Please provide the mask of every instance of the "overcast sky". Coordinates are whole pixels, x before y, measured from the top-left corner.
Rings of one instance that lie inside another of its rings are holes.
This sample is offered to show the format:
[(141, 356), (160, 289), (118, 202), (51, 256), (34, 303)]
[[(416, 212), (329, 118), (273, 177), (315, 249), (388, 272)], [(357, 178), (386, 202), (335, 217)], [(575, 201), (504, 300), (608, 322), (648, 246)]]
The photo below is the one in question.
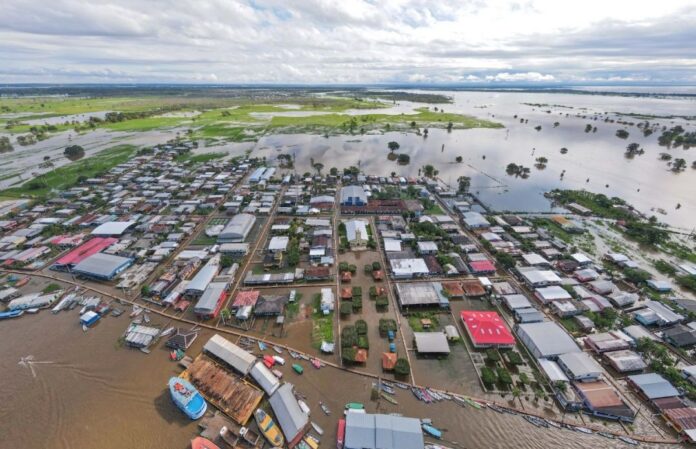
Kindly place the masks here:
[(616, 83), (649, 82), (696, 83), (696, 4), (695, 0), (626, 1), (604, 0), (402, 0), (110, 0), (0, 0), (0, 82), (157, 82), (349, 84), (394, 83)]

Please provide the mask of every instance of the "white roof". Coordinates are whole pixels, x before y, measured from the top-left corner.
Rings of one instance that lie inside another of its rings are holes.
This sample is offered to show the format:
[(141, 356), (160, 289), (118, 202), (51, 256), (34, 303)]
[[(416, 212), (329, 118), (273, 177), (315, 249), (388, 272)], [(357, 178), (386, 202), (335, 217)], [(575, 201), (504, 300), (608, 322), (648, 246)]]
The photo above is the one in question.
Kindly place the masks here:
[(527, 270), (519, 270), (521, 275), (532, 285), (542, 283), (548, 283), (548, 284), (561, 282), (561, 278), (552, 271), (550, 270), (538, 270), (531, 269)]
[(257, 361), (251, 369), (250, 374), (251, 376), (262, 389), (270, 396), (275, 392), (280, 385), (280, 381), (264, 364)]
[(418, 243), (417, 241), (418, 250), (422, 252), (424, 252), (437, 251), (438, 249), (437, 245), (435, 242), (429, 241), (419, 241)]
[(566, 290), (559, 286), (551, 286), (549, 287), (539, 288), (535, 290), (536, 295), (545, 303), (550, 302), (556, 300), (571, 299), (572, 297)]
[(401, 241), (396, 239), (386, 238), (384, 240), (384, 248), (386, 252), (400, 252), (401, 250)]
[(568, 382), (569, 380), (556, 362), (544, 358), (540, 358), (538, 361), (540, 366), (550, 380), (553, 382), (561, 381), (562, 382)]
[(396, 276), (400, 276), (418, 274), (428, 274), (429, 270), (425, 261), (421, 258), (411, 258), (409, 259), (391, 259), (390, 263), (392, 271)]
[(572, 258), (577, 262), (581, 264), (589, 263), (593, 262), (592, 261), (589, 257), (582, 253), (576, 253), (571, 255)]
[(204, 346), (204, 351), (212, 355), (226, 363), (231, 367), (243, 374), (248, 374), (252, 366), (256, 362), (256, 358), (251, 354), (218, 334), (214, 334)]
[(549, 261), (547, 260), (543, 257), (535, 253), (530, 253), (526, 254), (521, 255), (527, 264), (532, 266), (537, 265), (549, 265)]
[(367, 222), (363, 220), (355, 219), (349, 220), (345, 223), (346, 228), (346, 232), (348, 241), (364, 240), (368, 240)]
[(284, 251), (287, 247), (289, 243), (289, 236), (276, 236), (271, 238), (268, 249), (271, 251)]
[(121, 222), (113, 221), (104, 223), (96, 227), (91, 233), (93, 235), (120, 235), (124, 232), (131, 226), (136, 223), (133, 221), (127, 221)]

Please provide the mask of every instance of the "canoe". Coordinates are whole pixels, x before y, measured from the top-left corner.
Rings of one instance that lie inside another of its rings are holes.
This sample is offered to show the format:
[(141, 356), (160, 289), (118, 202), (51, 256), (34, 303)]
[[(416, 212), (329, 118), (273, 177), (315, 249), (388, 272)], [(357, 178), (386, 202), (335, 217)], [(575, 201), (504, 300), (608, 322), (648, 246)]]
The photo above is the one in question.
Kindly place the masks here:
[(276, 369), (275, 369), (271, 371), (278, 379), (282, 379), (283, 375), (284, 374), (280, 371)]
[(199, 436), (191, 440), (191, 449), (221, 449), (216, 444), (205, 438)]
[(298, 374), (303, 374), (304, 369), (303, 368), (301, 365), (297, 364), (293, 364), (292, 367), (294, 371)]
[(582, 433), (588, 434), (592, 434), (593, 432), (591, 429), (583, 427), (576, 426), (574, 429), (575, 430)]
[(350, 409), (355, 410), (364, 409), (364, 405), (362, 403), (352, 402), (351, 402), (346, 404), (345, 409), (348, 410)]
[(266, 350), (267, 347), (266, 344), (260, 341), (258, 341), (258, 346), (259, 350), (263, 351)]
[(311, 422), (311, 425), (314, 430), (321, 436), (324, 432), (322, 428), (316, 423), (315, 422)]
[(307, 435), (303, 440), (310, 448), (311, 449), (318, 449), (319, 447), (319, 441), (315, 438), (310, 435)]
[(635, 446), (639, 444), (639, 442), (638, 441), (628, 437), (624, 436), (618, 436), (618, 439), (625, 443), (630, 444), (628, 445), (633, 445)]
[(276, 364), (276, 362), (274, 358), (272, 356), (268, 355), (264, 355), (263, 358), (263, 362), (266, 367), (270, 369), (271, 368)]
[(424, 432), (429, 435), (437, 439), (441, 439), (442, 437), (442, 432), (438, 429), (430, 424), (426, 424), (424, 422), (421, 426)]
[(391, 396), (384, 392), (380, 392), (381, 397), (392, 404), (397, 405), (398, 405), (398, 401)]
[(13, 310), (11, 311), (1, 312), (0, 315), (0, 319), (6, 319), (15, 318), (20, 316), (24, 314), (24, 310)]
[(326, 404), (324, 402), (320, 401), (319, 403), (320, 407), (325, 415), (329, 416), (331, 414), (330, 410)]
[(254, 414), (254, 416), (260, 431), (271, 445), (275, 447), (281, 447), (284, 443), (284, 438), (278, 427), (269, 415), (263, 409), (257, 409)]
[(286, 363), (284, 358), (280, 356), (276, 355), (272, 357), (273, 358), (277, 364), (281, 365), (282, 367)]
[(274, 345), (273, 348), (274, 351), (278, 354), (282, 354), (283, 352), (282, 348), (281, 348), (278, 346)]
[(318, 369), (321, 368), (322, 364), (320, 360), (316, 359), (312, 359), (311, 362), (311, 363), (314, 367)]
[(343, 449), (344, 445), (345, 431), (346, 427), (346, 423), (345, 419), (339, 419), (338, 423), (337, 434), (337, 449)]
[(304, 413), (309, 416), (311, 411), (308, 405), (303, 400), (299, 399), (297, 401), (299, 406), (303, 413)]

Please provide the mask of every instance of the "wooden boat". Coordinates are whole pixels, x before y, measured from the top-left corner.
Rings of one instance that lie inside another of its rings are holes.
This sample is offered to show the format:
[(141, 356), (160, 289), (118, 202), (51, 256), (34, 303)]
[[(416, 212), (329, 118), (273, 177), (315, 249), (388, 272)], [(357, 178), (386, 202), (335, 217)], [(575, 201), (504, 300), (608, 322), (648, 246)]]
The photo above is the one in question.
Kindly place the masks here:
[(618, 436), (617, 438), (621, 441), (625, 443), (631, 445), (636, 446), (640, 443), (638, 441), (626, 436)]
[(320, 435), (320, 436), (324, 434), (324, 432), (322, 428), (316, 423), (315, 422), (311, 422), (311, 425), (315, 432)]
[(199, 436), (191, 440), (191, 449), (221, 449), (216, 444), (205, 438)]
[(527, 415), (523, 416), (527, 421), (531, 423), (537, 427), (542, 427), (547, 428), (549, 427), (545, 420), (542, 419), (535, 416)]
[(304, 370), (302, 366), (298, 364), (294, 364), (293, 363), (292, 368), (297, 374), (303, 374)]
[(289, 351), (290, 356), (294, 359), (299, 359), (300, 357), (300, 356), (297, 352), (290, 350)]
[(28, 283), (30, 279), (31, 278), (27, 276), (20, 279), (14, 284), (14, 288), (18, 288), (22, 287)]
[(311, 435), (308, 435), (303, 438), (303, 440), (310, 448), (311, 449), (318, 449), (319, 447), (319, 440)]
[(321, 368), (322, 366), (322, 365), (321, 361), (315, 358), (313, 358), (310, 363), (317, 369)]
[(464, 397), (463, 400), (467, 402), (466, 403), (476, 409), (480, 409), (483, 407), (479, 403), (467, 397)]
[(123, 310), (118, 308), (114, 308), (111, 312), (112, 317), (117, 317), (121, 316), (124, 312)]
[(591, 429), (584, 427), (576, 426), (572, 429), (581, 433), (590, 434), (594, 433)]
[(23, 315), (25, 311), (21, 310), (13, 310), (11, 311), (1, 312), (0, 315), (0, 319), (7, 319), (19, 317)]
[(604, 437), (608, 439), (614, 439), (615, 437), (614, 435), (606, 432), (600, 431), (601, 432), (597, 432), (597, 435)]
[(266, 344), (260, 341), (257, 342), (259, 350), (262, 351), (266, 350), (267, 348)]
[(271, 368), (275, 365), (276, 362), (273, 356), (268, 355), (264, 355), (263, 358), (263, 362), (266, 367), (270, 369)]
[(494, 404), (490, 403), (487, 403), (487, 407), (492, 410), (498, 413), (504, 413), (503, 409)]
[(151, 320), (149, 314), (145, 313), (143, 315), (143, 321), (146, 323), (150, 323)]
[(27, 314), (35, 314), (39, 312), (39, 308), (30, 308), (25, 310)]
[(273, 358), (277, 364), (281, 365), (282, 367), (286, 363), (284, 358), (280, 356), (276, 355), (274, 355)]
[(309, 416), (311, 412), (311, 411), (308, 405), (303, 400), (299, 399), (297, 400), (298, 404), (303, 413), (304, 413)]
[(466, 407), (467, 403), (465, 400), (460, 397), (455, 395), (456, 396), (452, 396), (453, 401), (457, 404), (463, 407)]
[(133, 305), (133, 307), (132, 311), (129, 316), (130, 318), (134, 318), (143, 312), (144, 309), (141, 307), (137, 305)]
[(275, 345), (272, 347), (274, 351), (278, 354), (282, 354), (283, 352), (282, 348), (276, 345)]
[(406, 390), (410, 388), (407, 384), (401, 383), (396, 383), (395, 385), (399, 388)]
[(263, 435), (270, 444), (275, 447), (282, 447), (284, 443), (284, 438), (279, 428), (267, 413), (261, 409), (257, 409), (254, 414), (255, 419), (260, 430)]
[(421, 426), (424, 432), (429, 435), (437, 439), (441, 439), (442, 437), (442, 431), (430, 424), (422, 423)]
[(299, 354), (300, 359), (307, 361), (310, 361), (310, 357), (304, 354)]
[(274, 369), (271, 371), (278, 379), (282, 379), (283, 375), (284, 374), (280, 371), (276, 369)]
[(346, 424), (345, 419), (339, 419), (338, 421), (337, 436), (337, 443), (336, 445), (337, 449), (343, 449), (344, 445), (345, 434)]
[(324, 414), (328, 416), (331, 414), (330, 410), (326, 404), (324, 402), (320, 401), (319, 402), (320, 407)]
[(170, 327), (160, 332), (159, 337), (165, 337), (171, 335), (175, 330), (175, 328), (174, 327)]
[(435, 401), (441, 401), (443, 398), (436, 392), (428, 388), (429, 389), (426, 389), (427, 394)]
[(392, 404), (397, 405), (398, 405), (398, 401), (396, 401), (393, 397), (382, 391), (383, 392), (380, 392), (381, 397)]
[(547, 424), (552, 427), (559, 429), (561, 428), (561, 425), (555, 421), (548, 419), (544, 419)]
[(453, 398), (449, 394), (442, 392), (437, 393), (442, 397), (443, 400), (450, 400)]
[(386, 393), (394, 395), (395, 391), (393, 387), (388, 386), (383, 383), (373, 383), (373, 388), (376, 388)]

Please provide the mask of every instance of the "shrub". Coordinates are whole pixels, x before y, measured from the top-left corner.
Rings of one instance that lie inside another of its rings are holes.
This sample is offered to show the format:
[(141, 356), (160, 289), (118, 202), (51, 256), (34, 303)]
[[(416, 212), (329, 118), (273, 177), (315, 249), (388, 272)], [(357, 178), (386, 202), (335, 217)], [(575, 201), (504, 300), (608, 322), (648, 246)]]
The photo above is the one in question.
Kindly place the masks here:
[(365, 335), (367, 334), (368, 326), (365, 320), (359, 320), (355, 322), (355, 328), (358, 335)]
[(505, 354), (505, 356), (508, 362), (509, 363), (513, 365), (521, 365), (524, 363), (523, 362), (522, 358), (518, 352), (514, 351), (510, 351)]
[(349, 315), (352, 313), (353, 309), (353, 305), (351, 301), (345, 301), (341, 303), (339, 310), (340, 315), (345, 316)]
[(369, 349), (369, 341), (367, 336), (365, 335), (361, 335), (358, 337), (358, 341), (357, 346), (362, 349)]
[(359, 286), (356, 286), (352, 287), (352, 296), (354, 299), (357, 298), (362, 298), (362, 288)]
[(341, 346), (344, 348), (356, 346), (358, 342), (358, 336), (354, 326), (348, 325), (343, 328), (341, 332)]
[(369, 294), (370, 298), (374, 299), (377, 295), (377, 290), (375, 286), (371, 286), (369, 290)]
[(353, 297), (352, 302), (351, 300), (352, 306), (352, 308), (354, 312), (358, 312), (358, 311), (362, 310), (362, 298), (361, 296), (359, 297)]
[(387, 337), (388, 331), (396, 332), (397, 328), (397, 322), (393, 319), (387, 319), (381, 318), (379, 321), (379, 332), (382, 337)]
[(389, 300), (387, 296), (383, 295), (378, 297), (377, 296), (375, 304), (377, 308), (383, 311), (387, 309), (388, 309), (389, 304)]
[(497, 380), (497, 376), (493, 370), (487, 367), (483, 367), (481, 370), (481, 378), (483, 382), (486, 386), (491, 386), (495, 384)]
[(369, 275), (371, 274), (373, 270), (372, 271), (372, 266), (369, 264), (365, 264), (364, 267), (364, 274)]
[(498, 377), (498, 381), (503, 385), (508, 386), (512, 384), (512, 379), (510, 373), (502, 367), (498, 367), (496, 371)]
[(342, 357), (343, 361), (351, 363), (355, 363), (356, 354), (357, 352), (355, 348), (351, 347), (346, 347), (342, 349)]
[(381, 266), (380, 262), (376, 261), (372, 263), (372, 271), (381, 270)]
[(404, 376), (410, 374), (410, 365), (407, 359), (403, 358), (398, 358), (395, 365), (394, 370), (396, 375)]
[(486, 350), (486, 360), (490, 362), (495, 362), (493, 363), (500, 361), (500, 355), (496, 349), (491, 348)]

